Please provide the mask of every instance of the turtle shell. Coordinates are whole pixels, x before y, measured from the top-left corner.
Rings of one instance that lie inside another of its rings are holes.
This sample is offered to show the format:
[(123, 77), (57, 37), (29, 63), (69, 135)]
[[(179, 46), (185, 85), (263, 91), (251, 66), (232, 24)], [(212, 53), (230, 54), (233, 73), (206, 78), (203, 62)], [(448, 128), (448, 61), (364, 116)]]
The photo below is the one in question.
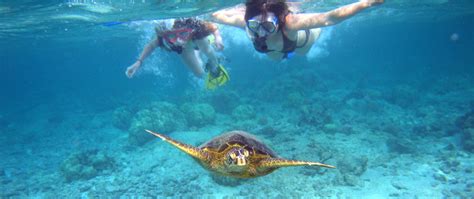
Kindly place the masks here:
[(273, 151), (260, 141), (254, 136), (246, 132), (242, 131), (231, 131), (216, 137), (200, 146), (201, 149), (205, 148), (219, 153), (227, 149), (231, 145), (237, 144), (242, 146), (246, 149), (250, 151), (254, 151), (258, 154), (264, 155), (268, 155), (271, 157), (279, 157)]

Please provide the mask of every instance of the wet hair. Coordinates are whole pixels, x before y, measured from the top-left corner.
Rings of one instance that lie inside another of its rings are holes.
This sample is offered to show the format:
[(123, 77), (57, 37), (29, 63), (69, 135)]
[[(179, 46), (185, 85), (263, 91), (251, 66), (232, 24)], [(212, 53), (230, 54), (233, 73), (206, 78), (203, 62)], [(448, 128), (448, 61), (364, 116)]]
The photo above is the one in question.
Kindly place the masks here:
[(172, 22), (164, 20), (163, 20), (161, 21), (160, 21), (156, 24), (155, 29), (156, 34), (158, 35), (165, 31), (168, 31), (172, 29)]
[(195, 29), (196, 28), (200, 28), (202, 21), (195, 18), (178, 18), (180, 19), (176, 19), (173, 25), (174, 30), (175, 29), (187, 27), (185, 28), (191, 28)]
[(286, 0), (247, 0), (246, 5), (245, 15), (244, 17), (245, 21), (247, 21), (252, 18), (259, 15), (263, 15), (265, 18), (268, 12), (272, 12), (277, 16), (278, 20), (279, 29), (281, 30), (285, 25), (285, 20), (286, 16), (289, 12), (288, 5), (286, 4)]
[(201, 39), (208, 36), (209, 35), (213, 32), (217, 30), (217, 26), (213, 25), (212, 23), (206, 22), (197, 18), (191, 17), (193, 18), (180, 18), (175, 20), (173, 25), (173, 29), (188, 28), (190, 28), (194, 30), (193, 35), (193, 39)]

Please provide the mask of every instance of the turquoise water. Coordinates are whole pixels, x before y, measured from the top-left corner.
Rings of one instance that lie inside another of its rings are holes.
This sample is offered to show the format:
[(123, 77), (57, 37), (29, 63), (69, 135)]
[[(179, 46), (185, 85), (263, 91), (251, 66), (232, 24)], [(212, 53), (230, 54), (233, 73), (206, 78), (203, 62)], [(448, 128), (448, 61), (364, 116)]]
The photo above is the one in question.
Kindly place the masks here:
[[(181, 16), (198, 16), (206, 18), (210, 12), (235, 5), (242, 1), (31, 1), (0, 1), (0, 87), (2, 94), (0, 101), (0, 198), (158, 197), (197, 198), (205, 197), (312, 198), (471, 198), (474, 193), (474, 57), (474, 3), (466, 0), (426, 0), (415, 3), (407, 0), (391, 1), (362, 13), (335, 26), (324, 28), (322, 36), (307, 56), (297, 56), (282, 62), (276, 62), (256, 53), (243, 31), (220, 25), (226, 49), (222, 53), (231, 78), (229, 84), (215, 91), (204, 90), (202, 81), (194, 77), (175, 55), (156, 49), (135, 78), (129, 79), (124, 76), (125, 68), (133, 62), (144, 46), (154, 36), (153, 27), (156, 21)], [(237, 180), (215, 176), (201, 167), (193, 159), (162, 141), (147, 136), (144, 127), (163, 133), (180, 141), (196, 146), (224, 132), (240, 129), (255, 135), (282, 157), (301, 160), (318, 161), (334, 165), (336, 169), (301, 167), (282, 168), (269, 175), (249, 180)], [(321, 12), (353, 2), (348, 1), (306, 1), (300, 5), (302, 12)], [(138, 144), (136, 139), (143, 135), (146, 142)]]

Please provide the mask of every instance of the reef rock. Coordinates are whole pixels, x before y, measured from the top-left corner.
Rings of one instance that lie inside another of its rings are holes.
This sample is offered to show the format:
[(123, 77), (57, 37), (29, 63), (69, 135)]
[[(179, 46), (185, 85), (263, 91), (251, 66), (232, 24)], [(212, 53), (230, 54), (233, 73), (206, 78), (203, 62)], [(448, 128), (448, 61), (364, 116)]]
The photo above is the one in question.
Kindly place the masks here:
[(131, 118), (133, 118), (133, 114), (131, 110), (125, 107), (120, 107), (116, 109), (115, 109), (113, 113), (113, 125), (119, 129), (124, 130), (125, 130), (129, 129), (131, 122)]
[(128, 132), (129, 132), (129, 143), (133, 145), (142, 145), (149, 141), (154, 139), (154, 137), (143, 130), (147, 129), (154, 130), (158, 132), (165, 133), (170, 133), (170, 132), (182, 129), (186, 127), (187, 123), (183, 113), (173, 104), (166, 102), (156, 102), (151, 104), (148, 108), (140, 110), (134, 117)]
[(182, 110), (186, 118), (187, 122), (189, 126), (202, 127), (206, 125), (209, 125), (214, 123), (216, 115), (214, 108), (209, 104), (205, 103), (186, 103), (181, 106), (181, 110)]
[(457, 119), (456, 122), (457, 127), (463, 129), (474, 128), (474, 109), (466, 113), (462, 116)]
[(253, 119), (256, 117), (256, 113), (254, 107), (251, 105), (238, 105), (232, 112), (232, 117), (235, 119), (240, 121)]
[(465, 150), (470, 152), (473, 153), (474, 151), (474, 128), (470, 128), (465, 130), (464, 130), (462, 135), (463, 139), (462, 140), (462, 145)]
[(233, 187), (238, 186), (250, 180), (247, 179), (233, 178), (232, 177), (222, 176), (214, 174), (211, 174), (211, 179), (216, 183), (220, 185), (225, 186)]
[(304, 95), (299, 92), (292, 92), (288, 94), (285, 102), (284, 103), (285, 106), (290, 107), (298, 107), (308, 102), (307, 97), (306, 99)]
[(410, 107), (417, 103), (419, 99), (419, 91), (414, 88), (414, 87), (407, 85), (400, 85), (395, 87), (391, 90), (389, 92), (385, 93), (385, 100), (390, 103), (397, 105), (404, 108)]
[(367, 169), (368, 165), (368, 158), (364, 156), (365, 157), (351, 158), (349, 159), (351, 160), (342, 160), (337, 163), (339, 170), (344, 174), (349, 174), (353, 175), (358, 176), (362, 175)]
[(303, 123), (308, 125), (317, 126), (321, 126), (328, 123), (331, 123), (332, 120), (330, 115), (327, 114), (326, 108), (319, 104), (313, 104), (309, 105), (301, 106), (300, 111), (300, 123)]
[(100, 152), (97, 150), (90, 150), (80, 153), (74, 154), (69, 157), (64, 161), (62, 163), (60, 168), (60, 172), (67, 182), (83, 179), (85, 180), (90, 179), (102, 173), (107, 170), (113, 169), (115, 164), (115, 160), (102, 152)]
[(360, 178), (361, 175), (367, 170), (368, 164), (368, 158), (366, 157), (362, 157), (358, 158), (354, 157), (349, 157), (349, 159), (341, 160), (337, 163), (340, 173), (334, 180), (336, 185), (351, 186), (357, 186), (361, 183)]
[(410, 141), (406, 139), (398, 138), (389, 138), (386, 142), (388, 148), (390, 152), (392, 152), (402, 154), (406, 154), (415, 153), (416, 151), (416, 144), (415, 144)]
[(230, 91), (218, 91), (214, 93), (213, 93), (210, 99), (212, 105), (216, 110), (218, 112), (228, 114), (232, 112), (232, 110), (240, 104), (240, 100), (241, 98), (236, 92)]

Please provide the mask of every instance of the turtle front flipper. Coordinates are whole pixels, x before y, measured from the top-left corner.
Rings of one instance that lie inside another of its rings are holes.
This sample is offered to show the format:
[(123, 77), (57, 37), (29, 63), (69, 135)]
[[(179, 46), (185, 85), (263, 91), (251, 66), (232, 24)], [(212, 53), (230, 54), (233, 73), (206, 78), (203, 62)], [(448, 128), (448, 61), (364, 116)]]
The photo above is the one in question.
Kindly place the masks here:
[(269, 159), (262, 160), (258, 165), (259, 168), (277, 168), (281, 167), (300, 166), (317, 166), (329, 168), (337, 168), (334, 166), (325, 164), (317, 162), (300, 161), (294, 160), (290, 160), (278, 158), (267, 158)]
[(186, 153), (195, 158), (205, 161), (208, 159), (208, 153), (196, 147), (194, 147), (190, 145), (179, 142), (170, 138), (170, 137), (157, 133), (153, 132), (149, 130), (144, 130), (147, 132), (158, 137), (167, 142)]

